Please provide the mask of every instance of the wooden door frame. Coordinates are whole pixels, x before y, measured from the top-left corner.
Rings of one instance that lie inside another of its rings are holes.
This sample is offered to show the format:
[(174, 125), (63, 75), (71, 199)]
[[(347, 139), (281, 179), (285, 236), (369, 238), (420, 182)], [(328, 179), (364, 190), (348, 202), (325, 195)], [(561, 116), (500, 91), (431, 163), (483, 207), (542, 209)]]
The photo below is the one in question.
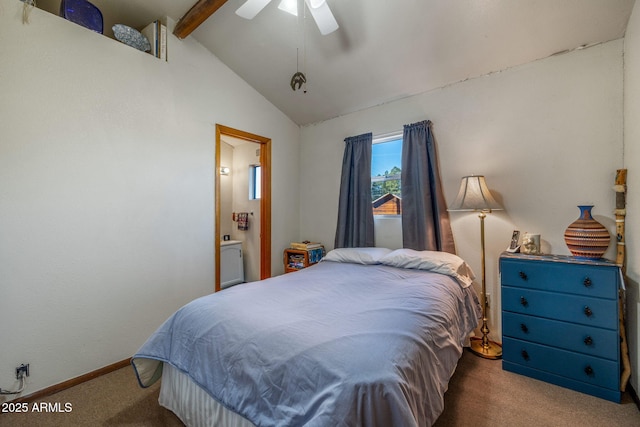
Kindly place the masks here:
[(221, 134), (260, 144), (261, 184), (260, 215), (260, 280), (271, 277), (271, 139), (222, 125), (216, 123), (215, 170), (215, 240), (214, 244), (215, 252), (215, 292), (221, 291), (220, 249), (221, 233), (220, 218), (221, 214), (220, 179), (220, 169), (221, 165), (220, 158)]

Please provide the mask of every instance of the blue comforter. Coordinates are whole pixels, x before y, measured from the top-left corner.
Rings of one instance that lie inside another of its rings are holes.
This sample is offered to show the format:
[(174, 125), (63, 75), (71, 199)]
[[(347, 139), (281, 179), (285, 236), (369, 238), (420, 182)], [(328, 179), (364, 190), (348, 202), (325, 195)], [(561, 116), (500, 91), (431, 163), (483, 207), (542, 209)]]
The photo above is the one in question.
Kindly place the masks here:
[(443, 397), (461, 354), (466, 338), (477, 324), (480, 308), (473, 287), (463, 288), (451, 277), (436, 273), (377, 265), (346, 264), (325, 261), (301, 271), (257, 282), (237, 286), (193, 301), (176, 312), (155, 332), (134, 356), (132, 362), (141, 385), (148, 386), (158, 379), (162, 362), (169, 363), (185, 373), (224, 406), (242, 415), (258, 426), (430, 426), (444, 409)]

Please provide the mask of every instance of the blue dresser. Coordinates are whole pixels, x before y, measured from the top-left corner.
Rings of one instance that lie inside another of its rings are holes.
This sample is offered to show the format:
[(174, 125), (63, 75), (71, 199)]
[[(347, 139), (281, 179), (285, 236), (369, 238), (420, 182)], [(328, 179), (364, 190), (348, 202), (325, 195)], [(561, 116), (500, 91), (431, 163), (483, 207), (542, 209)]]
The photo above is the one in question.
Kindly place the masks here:
[(614, 263), (609, 261), (586, 261), (567, 256), (539, 256), (503, 253), (500, 259), (503, 339), (503, 369), (616, 402), (620, 402), (620, 351), (618, 305), (618, 290), (621, 285), (620, 270)]

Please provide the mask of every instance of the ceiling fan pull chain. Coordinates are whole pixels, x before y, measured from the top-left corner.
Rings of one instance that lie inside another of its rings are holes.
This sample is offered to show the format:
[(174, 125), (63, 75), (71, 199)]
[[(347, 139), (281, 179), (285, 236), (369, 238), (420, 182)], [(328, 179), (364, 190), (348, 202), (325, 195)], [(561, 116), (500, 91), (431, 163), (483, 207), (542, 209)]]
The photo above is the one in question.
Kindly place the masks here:
[[(293, 91), (295, 91), (304, 87), (303, 93), (307, 93), (306, 86), (306, 77), (304, 73), (299, 71), (299, 48), (296, 48), (296, 73), (292, 76), (290, 84)], [(304, 4), (303, 5), (302, 25), (303, 29), (303, 70), (306, 70), (306, 8)]]
[[(304, 12), (303, 13), (304, 17), (303, 34), (303, 70), (306, 74), (306, 51), (307, 43), (306, 45), (307, 35), (307, 29), (306, 20), (307, 16), (305, 4), (303, 4), (303, 8)], [(306, 76), (302, 75), (305, 77), (304, 81), (304, 85), (303, 93), (307, 94), (306, 83)]]

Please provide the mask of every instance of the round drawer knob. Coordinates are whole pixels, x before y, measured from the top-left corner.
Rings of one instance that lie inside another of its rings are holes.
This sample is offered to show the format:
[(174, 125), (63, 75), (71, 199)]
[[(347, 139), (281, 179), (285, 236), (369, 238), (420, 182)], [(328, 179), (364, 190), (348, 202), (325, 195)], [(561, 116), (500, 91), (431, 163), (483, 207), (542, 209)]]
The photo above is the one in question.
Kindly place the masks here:
[(590, 278), (588, 277), (584, 279), (583, 284), (584, 286), (588, 288), (589, 287), (592, 285), (592, 282)]
[(584, 310), (584, 314), (588, 317), (590, 317), (594, 314), (593, 313), (589, 306), (585, 306)]
[(526, 361), (529, 361), (530, 359), (530, 357), (527, 351), (526, 350), (522, 350), (521, 353), (522, 358)]
[(593, 345), (593, 341), (592, 337), (588, 336), (584, 339), (584, 341), (585, 345), (590, 346), (592, 346)]
[(521, 332), (528, 333), (529, 330), (528, 329), (527, 325), (523, 323), (520, 324), (520, 329), (523, 331)]
[(521, 296), (520, 299), (520, 304), (525, 307), (528, 306), (528, 302), (526, 298), (523, 296)]
[(592, 376), (594, 375), (594, 371), (592, 367), (588, 365), (584, 369), (585, 374), (589, 375), (587, 376)]
[(522, 271), (519, 272), (519, 277), (523, 280), (525, 281), (528, 280), (527, 274)]

